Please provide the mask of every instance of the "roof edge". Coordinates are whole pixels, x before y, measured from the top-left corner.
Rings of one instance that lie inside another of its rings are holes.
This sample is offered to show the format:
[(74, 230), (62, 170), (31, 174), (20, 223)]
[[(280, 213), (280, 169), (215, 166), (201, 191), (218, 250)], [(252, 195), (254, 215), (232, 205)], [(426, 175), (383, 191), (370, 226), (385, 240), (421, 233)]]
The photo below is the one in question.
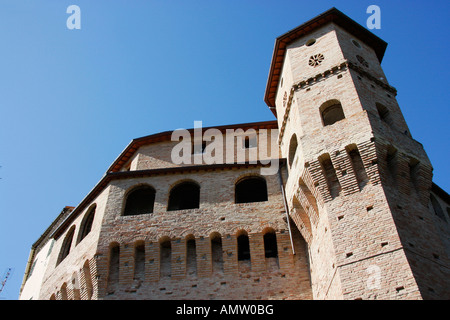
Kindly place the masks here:
[(275, 79), (281, 72), (282, 65), (287, 45), (296, 39), (309, 33), (323, 26), (328, 23), (332, 22), (343, 28), (352, 34), (356, 36), (368, 44), (374, 49), (378, 59), (381, 63), (387, 46), (386, 42), (364, 27), (334, 7), (333, 7), (310, 20), (276, 38), (266, 87), (264, 97), (265, 103), (271, 108), (272, 112), (276, 115), (273, 109), (275, 106), (275, 96), (278, 85), (278, 79)]
[[(139, 147), (156, 142), (170, 140), (173, 132), (182, 128), (170, 131), (166, 131), (138, 138), (133, 139), (122, 152), (114, 161), (107, 170), (107, 172), (117, 172), (132, 156)], [(228, 125), (214, 126), (202, 127), (202, 132), (203, 132), (209, 129), (217, 129), (224, 132), (228, 129), (249, 128), (261, 129), (264, 128), (278, 128), (278, 124), (276, 120), (271, 120), (269, 121), (263, 121)], [(195, 128), (185, 129), (190, 132), (194, 132)]]

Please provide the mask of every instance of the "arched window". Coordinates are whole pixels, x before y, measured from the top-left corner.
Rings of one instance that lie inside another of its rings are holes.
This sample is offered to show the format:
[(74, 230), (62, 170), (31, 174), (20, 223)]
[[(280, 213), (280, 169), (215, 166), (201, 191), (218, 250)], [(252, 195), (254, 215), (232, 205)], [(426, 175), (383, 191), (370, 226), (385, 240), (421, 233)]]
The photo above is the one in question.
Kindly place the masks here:
[(81, 223), (80, 230), (80, 234), (79, 234), (77, 243), (81, 242), (91, 230), (94, 218), (95, 217), (96, 205), (94, 205), (94, 206), (90, 208), (83, 219)]
[(75, 229), (75, 226), (72, 226), (72, 227), (68, 232), (63, 242), (60, 253), (58, 259), (57, 264), (58, 264), (68, 256), (70, 252), (71, 247)]
[(124, 212), (124, 216), (136, 215), (152, 213), (154, 204), (155, 196), (155, 191), (152, 187), (148, 186), (142, 186), (137, 188), (130, 192), (126, 198), (126, 203)]
[(337, 100), (331, 100), (326, 102), (320, 107), (320, 111), (323, 123), (324, 126), (331, 125), (345, 118), (345, 117), (341, 103)]
[(292, 166), (294, 160), (298, 145), (297, 137), (296, 134), (293, 134), (290, 140), (289, 148), (289, 152), (288, 157), (289, 167), (293, 167)]
[(266, 180), (263, 177), (255, 176), (253, 177), (248, 177), (243, 179), (236, 183), (235, 190), (235, 202), (240, 203), (259, 202), (268, 200)]
[(244, 231), (239, 234), (237, 238), (238, 250), (238, 261), (243, 261), (250, 260), (250, 251), (249, 238), (247, 232)]
[(199, 208), (200, 198), (200, 187), (196, 183), (192, 182), (184, 182), (177, 185), (170, 191), (168, 207), (168, 211), (178, 210)]

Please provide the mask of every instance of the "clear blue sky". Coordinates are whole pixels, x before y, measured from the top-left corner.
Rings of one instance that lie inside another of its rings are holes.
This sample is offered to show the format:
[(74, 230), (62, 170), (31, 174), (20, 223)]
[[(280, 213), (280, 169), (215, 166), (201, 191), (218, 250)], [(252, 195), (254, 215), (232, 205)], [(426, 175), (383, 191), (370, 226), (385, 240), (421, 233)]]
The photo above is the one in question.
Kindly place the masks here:
[[(357, 0), (353, 1), (259, 0), (144, 0), (122, 1), (48, 0), (44, 1), (0, 0), (0, 120), (0, 277), (11, 266), (13, 271), (0, 299), (17, 299), (31, 246), (66, 205), (76, 206), (100, 179), (108, 167), (132, 139), (161, 131), (193, 127), (194, 120), (202, 120), (204, 126), (240, 123), (274, 119), (263, 99), (275, 38), (332, 7), (337, 8), (364, 26), (369, 15), (365, 11), (370, 4), (377, 4), (381, 9), (381, 29), (372, 31), (389, 44), (382, 64), (390, 84), (398, 89), (397, 98), (414, 138), (423, 144), (434, 166), (435, 182), (449, 193), (449, 138), (449, 29), (450, 1)], [(77, 4), (81, 10), (81, 30), (69, 30), (66, 26), (67, 6)]]

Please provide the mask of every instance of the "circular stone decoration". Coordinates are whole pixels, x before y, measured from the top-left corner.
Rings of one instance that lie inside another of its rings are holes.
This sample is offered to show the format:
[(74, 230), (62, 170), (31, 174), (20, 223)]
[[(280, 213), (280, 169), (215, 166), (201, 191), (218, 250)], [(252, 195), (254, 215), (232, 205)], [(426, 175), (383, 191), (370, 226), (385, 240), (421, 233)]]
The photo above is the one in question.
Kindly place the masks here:
[(306, 42), (306, 46), (311, 46), (315, 44), (316, 40), (317, 39), (313, 38), (311, 39)]
[(324, 59), (324, 58), (323, 54), (319, 54), (321, 53), (314, 55), (310, 57), (309, 61), (309, 65), (313, 67), (315, 67), (321, 64)]

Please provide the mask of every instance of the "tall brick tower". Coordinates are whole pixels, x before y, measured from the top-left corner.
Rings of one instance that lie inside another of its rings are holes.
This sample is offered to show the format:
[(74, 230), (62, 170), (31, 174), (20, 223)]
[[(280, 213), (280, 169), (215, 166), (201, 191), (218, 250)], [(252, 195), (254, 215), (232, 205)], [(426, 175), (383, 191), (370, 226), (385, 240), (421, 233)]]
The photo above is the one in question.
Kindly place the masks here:
[(396, 89), (389, 84), (380, 64), (387, 46), (385, 42), (337, 10), (333, 8), (276, 39), (265, 96), (265, 101), (277, 118), (279, 129), (279, 143), (282, 154), (288, 161), (289, 176), (286, 183), (286, 193), (290, 215), (308, 244), (313, 294), (315, 299), (364, 299), (368, 298), (389, 299), (411, 299), (450, 298), (449, 289), (448, 224), (443, 228), (439, 217), (430, 210), (430, 192), (433, 188), (431, 164), (421, 144), (412, 138), (396, 100)]

